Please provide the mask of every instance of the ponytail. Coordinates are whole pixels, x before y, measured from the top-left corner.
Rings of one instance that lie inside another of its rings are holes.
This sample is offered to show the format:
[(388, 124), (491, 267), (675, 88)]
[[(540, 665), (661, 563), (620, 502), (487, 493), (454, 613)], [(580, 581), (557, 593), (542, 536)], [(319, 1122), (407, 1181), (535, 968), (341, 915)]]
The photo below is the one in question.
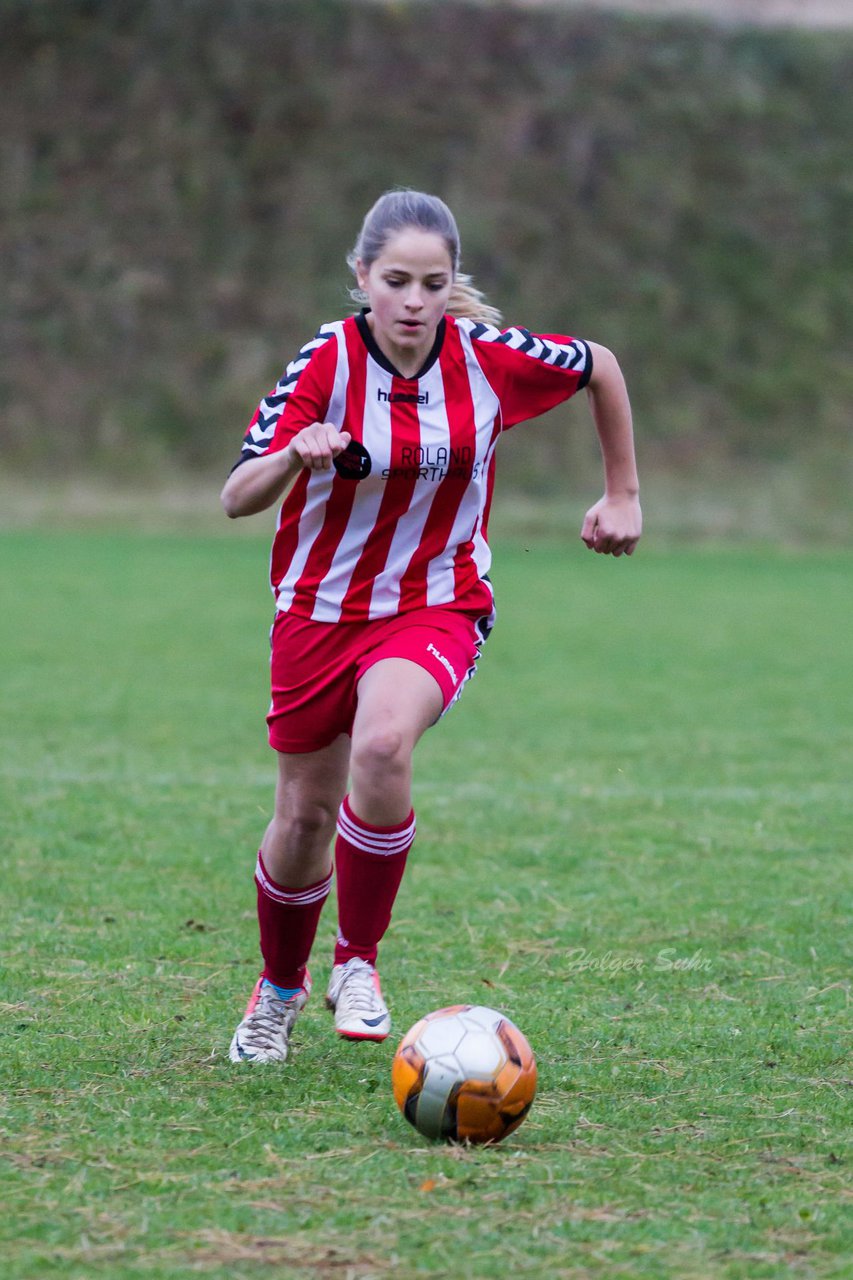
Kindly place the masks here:
[(460, 272), (454, 277), (447, 309), (447, 313), (456, 318), (465, 318), (500, 328), (502, 321), (501, 312), (487, 301), (483, 293), (474, 285), (470, 276)]

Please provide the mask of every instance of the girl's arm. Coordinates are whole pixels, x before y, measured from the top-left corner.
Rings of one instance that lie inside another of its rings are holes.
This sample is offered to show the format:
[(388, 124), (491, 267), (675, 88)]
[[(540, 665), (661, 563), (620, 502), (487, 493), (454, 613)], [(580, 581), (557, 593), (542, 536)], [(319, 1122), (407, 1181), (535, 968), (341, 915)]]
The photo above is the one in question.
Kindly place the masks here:
[(593, 358), (593, 372), (587, 389), (602, 452), (605, 476), (605, 494), (586, 514), (580, 537), (589, 548), (601, 553), (617, 556), (633, 553), (642, 532), (642, 515), (639, 502), (639, 484), (635, 459), (631, 410), (624, 379), (616, 358), (608, 349), (597, 344), (589, 343)]
[(331, 423), (314, 423), (300, 431), (283, 450), (250, 459), (240, 465), (231, 473), (221, 493), (221, 501), (227, 515), (232, 518), (254, 514), (273, 505), (303, 467), (316, 471), (329, 470), (335, 457), (347, 447), (351, 438), (349, 432), (340, 432)]

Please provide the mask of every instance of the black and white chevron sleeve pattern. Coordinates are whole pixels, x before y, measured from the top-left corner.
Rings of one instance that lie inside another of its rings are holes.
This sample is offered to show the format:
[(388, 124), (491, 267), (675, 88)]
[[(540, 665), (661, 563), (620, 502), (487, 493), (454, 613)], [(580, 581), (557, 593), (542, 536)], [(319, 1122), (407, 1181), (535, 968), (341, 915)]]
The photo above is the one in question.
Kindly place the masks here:
[(318, 331), (314, 338), (303, 346), (293, 361), (289, 363), (273, 391), (262, 400), (244, 437), (241, 454), (236, 465), (267, 452), (274, 436), (277, 425), (289, 398), (295, 389), (301, 375), (317, 349), (323, 346), (334, 333), (333, 325), (323, 325)]
[(533, 334), (525, 328), (515, 327), (503, 331), (484, 323), (472, 323), (469, 329), (470, 339), (504, 345), (553, 367), (569, 369), (581, 373), (580, 389), (587, 385), (592, 369), (591, 353), (586, 342), (580, 339), (574, 339), (564, 344), (550, 338)]

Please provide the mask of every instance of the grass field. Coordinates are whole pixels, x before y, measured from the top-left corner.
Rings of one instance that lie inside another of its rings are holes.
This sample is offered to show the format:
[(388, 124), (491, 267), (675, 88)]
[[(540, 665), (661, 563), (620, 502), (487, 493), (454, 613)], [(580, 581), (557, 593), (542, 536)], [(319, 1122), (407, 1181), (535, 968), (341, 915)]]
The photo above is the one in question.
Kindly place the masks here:
[[(0, 744), (3, 848), (0, 1253), (3, 1280), (281, 1276), (304, 1280), (381, 1280), (385, 1277), (850, 1277), (850, 1017), (850, 557), (840, 552), (649, 548), (617, 563), (549, 542), (499, 546), (494, 574), (501, 617), (479, 674), (458, 708), (420, 747), (415, 791), (420, 832), (381, 961), (397, 1032), (436, 1005), (471, 1000), (500, 1006), (526, 1031), (540, 1062), (540, 1092), (528, 1121), (502, 1148), (475, 1150), (430, 1146), (403, 1122), (390, 1097), (389, 1068), (394, 1046), (340, 1044), (318, 999), (298, 1022), (293, 1058), (282, 1071), (232, 1068), (226, 1046), (258, 970), (251, 869), (272, 796), (273, 762), (265, 742), (266, 539), (16, 532), (0, 540)], [(334, 912), (327, 907), (312, 965), (320, 989), (326, 982)]]

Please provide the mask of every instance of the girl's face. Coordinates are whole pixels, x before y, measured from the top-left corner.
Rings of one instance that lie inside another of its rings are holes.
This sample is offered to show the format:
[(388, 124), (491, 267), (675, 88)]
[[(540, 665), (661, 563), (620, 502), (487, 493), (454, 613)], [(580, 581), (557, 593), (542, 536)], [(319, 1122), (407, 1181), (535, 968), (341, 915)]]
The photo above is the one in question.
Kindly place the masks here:
[(438, 325), (445, 313), (451, 291), (453, 272), (451, 256), (441, 235), (412, 227), (402, 229), (387, 240), (380, 254), (367, 269), (360, 259), (356, 264), (356, 274), (359, 286), (367, 293), (371, 309), (366, 319), (379, 347), (401, 373), (410, 378), (420, 368), (431, 350)]

